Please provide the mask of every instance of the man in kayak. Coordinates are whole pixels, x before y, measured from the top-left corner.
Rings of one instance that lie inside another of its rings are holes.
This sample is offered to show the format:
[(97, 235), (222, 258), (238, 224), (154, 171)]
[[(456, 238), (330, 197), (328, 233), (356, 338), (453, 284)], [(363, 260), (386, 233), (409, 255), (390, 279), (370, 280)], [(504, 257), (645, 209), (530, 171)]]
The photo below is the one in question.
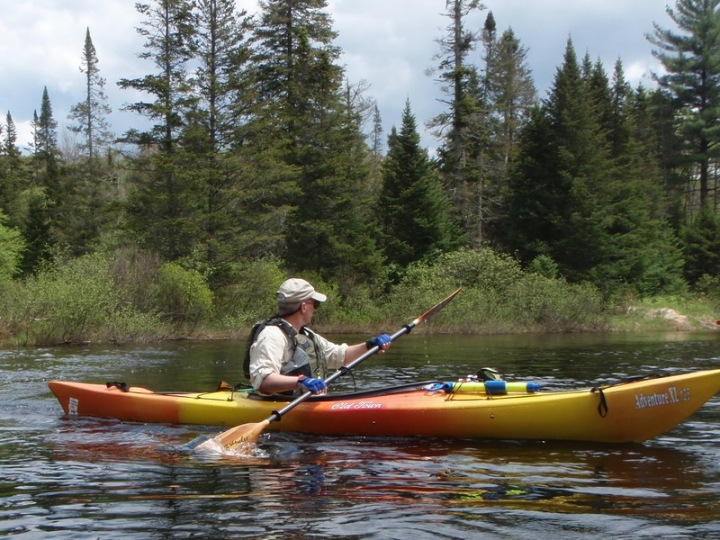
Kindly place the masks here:
[(327, 386), (324, 380), (328, 369), (336, 369), (353, 361), (375, 345), (380, 348), (379, 352), (384, 353), (392, 343), (391, 337), (384, 333), (365, 342), (353, 345), (333, 343), (307, 328), (315, 312), (327, 298), (325, 294), (317, 292), (310, 283), (302, 279), (294, 278), (285, 281), (277, 291), (278, 311), (277, 315), (254, 325), (244, 363), (244, 372), (250, 379), (255, 390), (264, 394), (310, 391), (314, 394), (326, 392)]

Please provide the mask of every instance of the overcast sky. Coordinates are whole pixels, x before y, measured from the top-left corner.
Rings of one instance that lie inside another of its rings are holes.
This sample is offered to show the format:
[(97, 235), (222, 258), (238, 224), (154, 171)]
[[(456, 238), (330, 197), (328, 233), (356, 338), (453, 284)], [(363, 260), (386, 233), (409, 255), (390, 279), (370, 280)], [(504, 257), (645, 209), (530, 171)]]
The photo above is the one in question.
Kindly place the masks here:
[[(90, 29), (113, 114), (109, 118), (113, 132), (119, 134), (142, 121), (136, 115), (120, 110), (123, 105), (143, 98), (117, 86), (118, 79), (139, 77), (154, 72), (152, 61), (137, 59), (145, 40), (135, 32), (142, 19), (136, 11), (134, 0), (0, 0), (0, 123), (4, 125), (6, 112), (10, 111), (17, 128), (21, 147), (26, 147), (30, 137), (30, 123), (35, 109), (39, 112), (43, 88), (47, 86), (61, 141), (70, 107), (84, 98), (84, 75), (79, 71), (86, 27)], [(399, 126), (405, 100), (409, 99), (426, 147), (432, 148), (436, 143), (424, 130), (425, 123), (442, 110), (440, 89), (426, 73), (439, 49), (436, 39), (445, 35), (448, 19), (441, 14), (445, 11), (445, 0), (329, 0), (328, 8), (339, 36), (336, 43), (344, 52), (342, 61), (352, 84), (364, 80), (370, 85), (369, 95), (376, 100), (380, 109), (386, 136), (393, 125)], [(600, 59), (610, 74), (618, 57), (622, 60), (627, 78), (631, 83), (652, 86), (650, 73), (659, 69), (644, 34), (652, 31), (653, 23), (676, 30), (665, 10), (667, 3), (662, 0), (485, 0), (486, 10), (467, 20), (469, 26), (481, 29), (488, 11), (493, 11), (499, 36), (509, 26), (528, 52), (528, 60), (540, 97), (544, 97), (562, 61), (567, 39), (572, 38), (578, 57), (588, 53), (593, 61)], [(238, 7), (257, 13), (256, 0), (237, 0)]]

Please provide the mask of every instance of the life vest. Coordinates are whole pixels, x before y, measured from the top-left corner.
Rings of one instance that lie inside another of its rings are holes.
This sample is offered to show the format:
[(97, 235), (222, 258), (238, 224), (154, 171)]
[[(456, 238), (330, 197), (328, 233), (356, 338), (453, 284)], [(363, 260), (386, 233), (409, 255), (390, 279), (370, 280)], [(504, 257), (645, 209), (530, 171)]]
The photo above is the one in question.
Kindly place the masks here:
[(246, 346), (246, 352), (243, 364), (245, 378), (250, 379), (250, 350), (262, 330), (267, 326), (272, 325), (281, 328), (288, 337), (292, 346), (293, 353), (289, 361), (283, 363), (280, 373), (284, 375), (316, 377), (325, 378), (327, 369), (324, 355), (318, 342), (317, 335), (306, 327), (301, 328), (300, 332), (296, 331), (294, 327), (282, 318), (276, 316), (256, 323), (252, 327)]

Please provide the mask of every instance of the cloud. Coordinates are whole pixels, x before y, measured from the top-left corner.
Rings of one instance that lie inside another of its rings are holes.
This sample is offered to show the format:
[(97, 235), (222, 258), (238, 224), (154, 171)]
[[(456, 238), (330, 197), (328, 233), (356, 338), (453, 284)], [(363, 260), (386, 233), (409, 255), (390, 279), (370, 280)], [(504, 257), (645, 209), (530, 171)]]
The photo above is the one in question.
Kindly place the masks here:
[[(100, 73), (107, 81), (105, 89), (114, 112), (109, 119), (117, 134), (142, 121), (138, 116), (120, 110), (124, 104), (138, 100), (140, 95), (116, 87), (120, 78), (134, 78), (153, 72), (152, 62), (137, 59), (145, 41), (135, 30), (143, 21), (130, 0), (33, 0), (6, 3), (0, 23), (0, 80), (4, 81), (0, 95), (0, 122), (8, 109), (12, 114), (24, 145), (28, 143), (33, 110), (39, 110), (43, 88), (47, 86), (56, 120), (63, 126), (71, 106), (84, 98), (84, 79), (79, 69), (86, 30), (89, 26), (98, 57)], [(351, 83), (367, 81), (370, 85), (369, 93), (378, 103), (387, 133), (392, 125), (399, 125), (405, 100), (409, 98), (420, 128), (443, 109), (441, 89), (426, 73), (439, 49), (436, 40), (445, 35), (449, 20), (441, 15), (446, 9), (444, 0), (329, 0), (328, 7), (339, 35), (336, 44), (344, 50), (341, 59)], [(481, 29), (488, 12), (492, 9), (500, 34), (510, 26), (528, 51), (528, 61), (541, 96), (545, 95), (562, 60), (568, 36), (572, 39), (579, 57), (587, 52), (593, 60), (600, 59), (610, 73), (616, 60), (621, 58), (630, 82), (649, 81), (649, 72), (658, 67), (644, 34), (652, 31), (653, 22), (672, 29), (673, 24), (665, 12), (664, 3), (657, 0), (550, 0), (485, 0), (487, 10), (474, 14), (467, 22), (477, 30)], [(257, 0), (238, 0), (237, 7), (254, 14), (259, 10)], [(436, 143), (426, 131), (422, 139), (426, 147)]]

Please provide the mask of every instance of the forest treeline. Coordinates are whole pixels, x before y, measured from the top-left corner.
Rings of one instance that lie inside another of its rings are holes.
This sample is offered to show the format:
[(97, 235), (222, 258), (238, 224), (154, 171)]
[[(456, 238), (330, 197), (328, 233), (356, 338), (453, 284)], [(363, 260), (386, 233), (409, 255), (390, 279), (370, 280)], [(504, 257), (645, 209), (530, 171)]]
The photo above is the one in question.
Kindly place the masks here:
[(88, 28), (79, 60), (86, 90), (67, 118), (75, 141), (60, 141), (47, 87), (34, 118), (30, 154), (21, 153), (11, 112), (0, 127), (0, 334), (27, 343), (144, 339), (186, 333), (206, 324), (231, 329), (272, 313), (274, 289), (288, 275), (301, 275), (331, 293), (334, 301), (318, 314), (319, 322), (339, 328), (380, 323), (435, 303), (457, 286), (467, 287), (453, 317), (456, 330), (508, 331), (518, 327), (549, 331), (601, 328), (606, 313), (643, 297), (694, 295), (720, 304), (720, 219), (718, 215), (718, 154), (720, 138), (720, 0), (680, 0), (668, 12), (670, 29), (657, 22), (647, 40), (663, 67), (653, 88), (630, 87), (620, 58), (610, 70), (588, 54), (579, 58), (570, 38), (546, 99), (538, 98), (522, 41), (510, 28), (500, 32), (490, 11), (479, 29), (467, 22), (486, 8), (476, 0), (445, 0), (445, 33), (439, 37), (432, 71), (444, 112), (427, 121), (439, 141), (436, 156), (422, 148), (410, 97), (396, 126), (385, 136), (378, 107), (364, 82), (354, 83), (342, 65), (326, 0), (263, 0), (257, 13), (237, 12), (234, 0), (156, 0), (137, 5), (148, 75), (116, 82), (146, 99), (124, 106), (138, 115), (138, 129), (112, 134), (99, 57)]

